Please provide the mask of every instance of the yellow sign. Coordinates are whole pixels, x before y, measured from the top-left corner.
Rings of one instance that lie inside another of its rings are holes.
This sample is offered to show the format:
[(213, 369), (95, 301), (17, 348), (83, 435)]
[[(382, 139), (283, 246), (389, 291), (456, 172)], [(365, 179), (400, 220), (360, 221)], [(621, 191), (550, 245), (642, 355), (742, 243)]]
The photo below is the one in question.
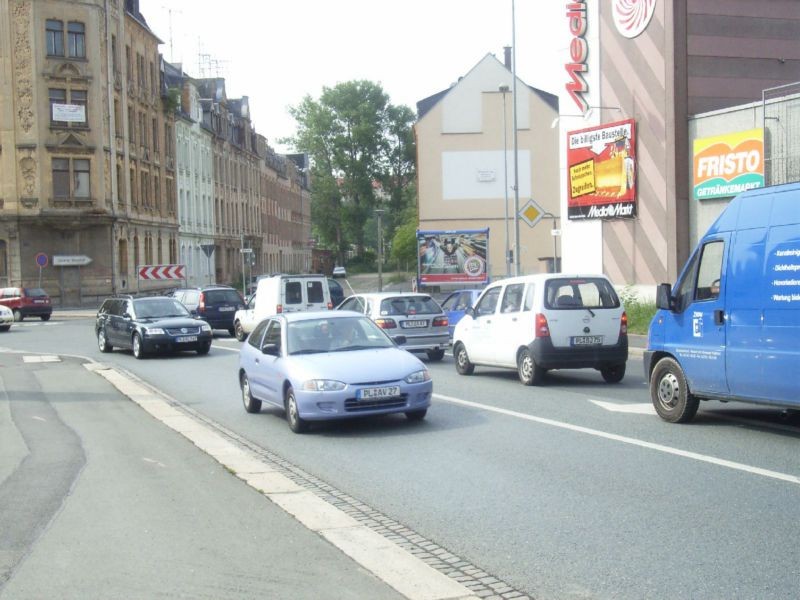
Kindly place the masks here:
[(530, 227), (534, 227), (539, 222), (543, 216), (545, 211), (533, 200), (529, 200), (522, 208), (518, 214)]
[(576, 198), (584, 195), (596, 193), (595, 176), (594, 168), (595, 166), (594, 160), (588, 160), (583, 162), (570, 166), (569, 171), (570, 186), (572, 198)]

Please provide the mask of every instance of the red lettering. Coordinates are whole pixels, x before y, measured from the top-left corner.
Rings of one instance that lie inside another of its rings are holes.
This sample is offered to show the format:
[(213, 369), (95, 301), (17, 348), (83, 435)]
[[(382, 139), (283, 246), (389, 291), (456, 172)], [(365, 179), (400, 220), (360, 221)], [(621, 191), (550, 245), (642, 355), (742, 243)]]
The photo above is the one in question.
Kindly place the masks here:
[(573, 63), (585, 63), (588, 55), (588, 44), (585, 39), (576, 37), (571, 40), (570, 47), (570, 56)]
[(581, 111), (585, 113), (588, 108), (588, 103), (582, 96), (588, 92), (588, 86), (583, 75), (589, 70), (586, 62), (588, 55), (588, 43), (584, 37), (588, 27), (588, 20), (586, 16), (586, 4), (582, 1), (566, 2), (567, 15), (570, 33), (573, 37), (569, 45), (571, 63), (566, 64), (565, 68), (570, 78), (566, 85), (566, 90)]

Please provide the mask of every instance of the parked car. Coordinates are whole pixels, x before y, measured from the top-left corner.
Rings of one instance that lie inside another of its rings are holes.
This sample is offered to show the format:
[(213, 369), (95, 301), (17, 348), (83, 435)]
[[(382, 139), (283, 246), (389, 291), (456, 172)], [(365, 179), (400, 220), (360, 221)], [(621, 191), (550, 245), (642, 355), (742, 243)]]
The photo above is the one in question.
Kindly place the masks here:
[(456, 326), (453, 339), (453, 353), (458, 374), (471, 375), (476, 365), (515, 368), (522, 383), (526, 385), (540, 384), (549, 369), (592, 368), (599, 370), (606, 382), (615, 383), (623, 380), (628, 353), (627, 315), (610, 281), (602, 275), (537, 274), (506, 279), (488, 286)]
[(346, 277), (346, 270), (344, 266), (334, 266), (332, 273), (333, 278), (342, 277)]
[(234, 320), (235, 311), (245, 308), (245, 303), (237, 290), (229, 286), (215, 285), (195, 288), (181, 288), (172, 293), (172, 297), (178, 300), (188, 309), (190, 313), (203, 319), (214, 329), (227, 330), (231, 336), (235, 335)]
[(256, 324), (266, 317), (287, 312), (322, 310), (333, 308), (328, 282), (329, 281), (324, 275), (316, 274), (295, 275), (276, 274), (259, 278), (256, 290), (246, 306), (234, 314), (234, 334), (239, 341), (244, 341)]
[(0, 289), (0, 303), (11, 309), (14, 317), (14, 321), (22, 321), (25, 317), (32, 316), (38, 316), (41, 320), (46, 321), (51, 318), (52, 310), (52, 305), (51, 300), (47, 293), (41, 288), (7, 287)]
[(448, 319), (437, 302), (427, 294), (404, 292), (382, 292), (378, 293), (357, 294), (349, 297), (337, 308), (341, 310), (351, 310), (365, 314), (390, 335), (404, 349), (414, 352), (425, 352), (431, 361), (441, 360), (449, 344)]
[(447, 315), (449, 324), (448, 329), (451, 341), (457, 323), (463, 318), (466, 310), (472, 306), (480, 295), (482, 289), (466, 289), (455, 291), (449, 294), (441, 304), (443, 310)]
[(14, 321), (14, 317), (13, 313), (11, 309), (4, 305), (0, 304), (0, 332), (5, 332), (10, 330), (11, 326)]
[(316, 421), (395, 413), (404, 413), (409, 420), (423, 420), (431, 403), (432, 383), (428, 370), (418, 358), (398, 348), (388, 335), (372, 321), (363, 315), (347, 311), (278, 313), (259, 322), (240, 351), (238, 376), (245, 410), (249, 413), (259, 413), (263, 402), (283, 408), (290, 427), (296, 434), (305, 431), (310, 421)]
[(110, 352), (115, 347), (132, 350), (134, 357), (140, 359), (151, 353), (195, 350), (200, 356), (209, 353), (212, 341), (212, 329), (208, 323), (192, 315), (178, 300), (168, 297), (152, 297), (134, 298), (130, 296), (119, 296), (106, 299), (102, 304), (96, 316), (95, 331), (100, 352)]
[(337, 307), (344, 299), (345, 295), (343, 288), (339, 282), (331, 278), (328, 278), (328, 285), (330, 293), (331, 302), (333, 307)]

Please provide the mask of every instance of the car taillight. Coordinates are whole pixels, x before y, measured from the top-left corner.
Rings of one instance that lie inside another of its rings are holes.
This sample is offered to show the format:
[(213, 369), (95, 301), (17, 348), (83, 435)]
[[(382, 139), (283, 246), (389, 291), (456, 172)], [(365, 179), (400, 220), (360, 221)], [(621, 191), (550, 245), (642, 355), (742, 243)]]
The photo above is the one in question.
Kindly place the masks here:
[(282, 313), (283, 308), (281, 304), (278, 304), (276, 307), (276, 313), (280, 314), (281, 313)]
[(628, 326), (628, 320), (626, 312), (623, 312), (621, 318), (620, 331), (620, 335), (625, 335), (627, 334)]
[(380, 328), (387, 329), (392, 329), (397, 327), (396, 322), (392, 319), (376, 319), (375, 322)]
[(537, 313), (535, 319), (535, 337), (550, 337), (549, 326), (545, 315), (541, 313)]
[(198, 306), (199, 310), (204, 311), (205, 309), (205, 295), (202, 291), (200, 294), (199, 300), (199, 304)]
[(435, 328), (436, 327), (448, 326), (449, 322), (447, 317), (435, 317), (432, 324)]

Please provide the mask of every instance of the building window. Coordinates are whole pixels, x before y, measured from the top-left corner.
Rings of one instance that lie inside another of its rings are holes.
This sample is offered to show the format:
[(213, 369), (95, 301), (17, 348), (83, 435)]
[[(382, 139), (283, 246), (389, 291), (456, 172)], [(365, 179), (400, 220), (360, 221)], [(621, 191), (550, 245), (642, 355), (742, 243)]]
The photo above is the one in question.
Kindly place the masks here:
[(158, 121), (156, 118), (152, 118), (152, 132), (153, 148), (154, 152), (159, 152), (159, 136)]
[(117, 187), (117, 198), (119, 204), (123, 204), (125, 199), (125, 190), (123, 180), (123, 164), (117, 164), (117, 179), (116, 183)]
[(160, 179), (159, 175), (157, 173), (153, 175), (154, 189), (154, 205), (156, 209), (160, 211), (161, 205), (161, 201), (160, 203), (161, 198)]
[(126, 55), (126, 76), (128, 83), (129, 87), (131, 87), (133, 82), (132, 57), (132, 53), (130, 45), (126, 45), (125, 51)]
[(137, 272), (139, 270), (140, 262), (140, 250), (139, 239), (138, 235), (134, 235), (133, 242), (134, 266)]
[(59, 20), (46, 20), (46, 32), (47, 54), (49, 56), (64, 56), (63, 22)]
[(53, 198), (77, 198), (86, 199), (90, 198), (90, 161), (86, 159), (53, 158), (52, 163)]
[(131, 168), (130, 173), (130, 186), (131, 204), (134, 206), (138, 206), (138, 197), (137, 193), (136, 184), (135, 170)]
[(86, 54), (85, 47), (85, 25), (80, 22), (69, 22), (67, 27), (68, 37), (68, 53), (69, 57), (78, 58), (85, 58)]
[(112, 34), (111, 38), (112, 58), (112, 62), (114, 73), (118, 73), (119, 69), (118, 59), (117, 44), (116, 35)]
[(68, 91), (63, 89), (49, 88), (49, 95), (51, 125), (61, 127), (75, 126), (76, 127), (86, 127), (88, 121), (87, 112), (87, 94), (86, 90), (72, 90)]

